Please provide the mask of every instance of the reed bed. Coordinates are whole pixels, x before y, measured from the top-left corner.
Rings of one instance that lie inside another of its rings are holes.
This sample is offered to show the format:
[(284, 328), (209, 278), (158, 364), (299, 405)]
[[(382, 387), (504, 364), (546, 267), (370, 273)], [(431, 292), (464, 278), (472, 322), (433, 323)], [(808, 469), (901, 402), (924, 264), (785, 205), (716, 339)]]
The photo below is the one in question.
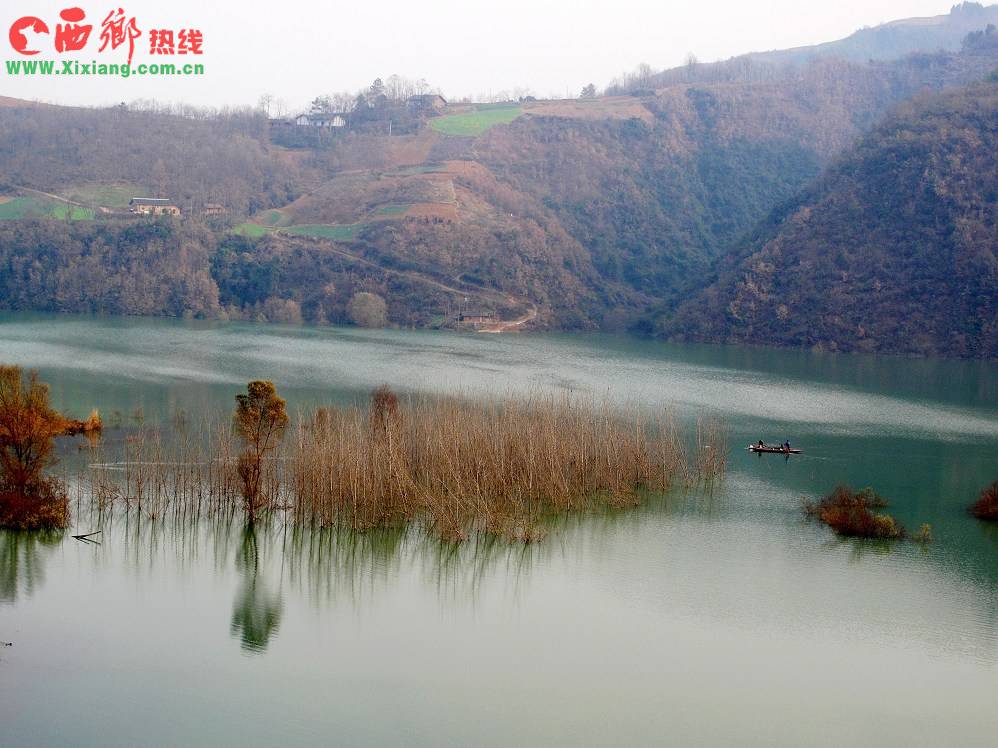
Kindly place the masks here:
[[(475, 400), (459, 398), (413, 398), (402, 401), (386, 390), (375, 391), (369, 407), (331, 407), (298, 414), (278, 449), (267, 460), (262, 474), (261, 513), (282, 516), (296, 526), (341, 527), (364, 530), (424, 523), (443, 539), (458, 541), (477, 531), (526, 542), (542, 537), (544, 519), (560, 513), (637, 504), (643, 492), (710, 485), (724, 474), (727, 450), (724, 429), (716, 419), (698, 419), (695, 432), (685, 433), (668, 413), (650, 420), (636, 412), (619, 412), (606, 403), (569, 396), (537, 395), (518, 400)], [(127, 436), (117, 464), (97, 449), (90, 469), (77, 482), (80, 500), (89, 500), (102, 512), (122, 504), (154, 516), (196, 517), (243, 511), (237, 463), (240, 450), (227, 423), (207, 421), (193, 428), (183, 424), (166, 434), (145, 428)]]

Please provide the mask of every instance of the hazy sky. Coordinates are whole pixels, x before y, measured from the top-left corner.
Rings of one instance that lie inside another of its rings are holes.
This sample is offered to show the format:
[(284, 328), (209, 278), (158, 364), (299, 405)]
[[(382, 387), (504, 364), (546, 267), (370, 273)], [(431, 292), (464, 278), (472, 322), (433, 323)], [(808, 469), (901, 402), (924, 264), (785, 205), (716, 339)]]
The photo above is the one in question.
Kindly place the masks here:
[[(956, 0), (766, 0), (618, 0), (598, 2), (587, 0), (415, 0), (238, 2), (193, 0), (116, 0), (141, 31), (133, 64), (163, 59), (203, 61), (207, 73), (202, 77), (145, 78), (14, 77), (4, 69), (0, 95), (72, 104), (98, 105), (148, 98), (217, 106), (254, 104), (265, 91), (283, 100), (292, 112), (318, 94), (357, 89), (391, 73), (425, 79), (452, 98), (526, 87), (539, 96), (574, 94), (588, 81), (602, 87), (614, 76), (645, 61), (656, 68), (678, 66), (691, 51), (702, 61), (722, 59), (746, 52), (798, 46), (841, 38), (862, 27), (905, 17), (945, 14)], [(82, 61), (123, 62), (123, 48), (98, 55), (100, 25), (112, 6), (107, 0), (4, 0), (0, 11), (2, 60), (25, 59), (12, 50), (6, 35), (13, 20), (27, 14), (44, 19), (54, 35), (60, 10), (78, 3), (95, 26)], [(148, 55), (148, 29), (198, 28), (204, 34), (204, 54), (198, 58), (153, 58)], [(37, 59), (70, 59), (75, 55), (55, 53), (52, 37), (39, 36)]]

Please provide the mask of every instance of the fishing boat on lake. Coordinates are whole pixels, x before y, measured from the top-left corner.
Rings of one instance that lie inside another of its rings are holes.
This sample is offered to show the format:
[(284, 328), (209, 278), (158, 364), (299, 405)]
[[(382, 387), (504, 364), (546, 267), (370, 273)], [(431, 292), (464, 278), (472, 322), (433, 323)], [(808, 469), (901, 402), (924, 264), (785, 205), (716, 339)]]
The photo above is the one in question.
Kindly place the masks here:
[(794, 448), (784, 445), (768, 445), (761, 442), (756, 444), (750, 444), (747, 448), (748, 451), (758, 453), (791, 454), (802, 454), (803, 450), (798, 448)]

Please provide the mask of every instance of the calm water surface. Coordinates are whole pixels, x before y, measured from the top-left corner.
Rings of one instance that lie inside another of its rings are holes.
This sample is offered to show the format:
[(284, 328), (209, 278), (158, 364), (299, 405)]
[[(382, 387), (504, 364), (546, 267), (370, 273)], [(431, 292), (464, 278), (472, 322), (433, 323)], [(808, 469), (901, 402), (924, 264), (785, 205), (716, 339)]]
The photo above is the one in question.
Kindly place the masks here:
[[(238, 388), (251, 378), (271, 378), (294, 406), (357, 401), (377, 383), (413, 393), (575, 391), (650, 410), (670, 407), (687, 419), (707, 409), (723, 414), (731, 429), (730, 472), (715, 494), (654, 497), (638, 509), (565, 519), (538, 545), (525, 547), (481, 540), (450, 547), (416, 531), (352, 534), (204, 523), (193, 527), (118, 515), (97, 547), (61, 537), (0, 533), (0, 640), (14, 644), (0, 649), (0, 744), (7, 745), (702, 745), (995, 745), (998, 730), (998, 529), (970, 518), (964, 510), (983, 486), (998, 477), (998, 368), (995, 364), (838, 356), (723, 347), (675, 346), (610, 336), (479, 335), (11, 315), (0, 317), (0, 361), (39, 368), (58, 407), (84, 416), (95, 405), (108, 417), (165, 422), (178, 410), (193, 414), (229, 411)], [(842, 481), (877, 487), (909, 528), (930, 521), (937, 540), (930, 546), (843, 541), (800, 518), (800, 497), (820, 495)], [(801, 458), (754, 457), (737, 448), (757, 439), (790, 440), (807, 451)], [(80, 458), (67, 447), (63, 464)]]

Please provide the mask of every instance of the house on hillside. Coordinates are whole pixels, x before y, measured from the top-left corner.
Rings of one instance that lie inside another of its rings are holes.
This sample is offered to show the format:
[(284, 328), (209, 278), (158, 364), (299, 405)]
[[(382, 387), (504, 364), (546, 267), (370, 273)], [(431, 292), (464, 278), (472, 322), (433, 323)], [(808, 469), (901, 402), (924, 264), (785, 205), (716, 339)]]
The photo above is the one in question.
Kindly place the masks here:
[(218, 216), (223, 215), (227, 212), (224, 206), (218, 203), (205, 203), (203, 210), (203, 215), (208, 216)]
[(170, 199), (162, 198), (132, 197), (129, 202), (129, 208), (131, 213), (149, 215), (163, 215), (180, 216), (181, 210)]
[(444, 109), (447, 105), (447, 101), (440, 94), (421, 94), (410, 97), (407, 101), (408, 106), (413, 112), (430, 113), (440, 111)]
[(347, 123), (346, 115), (341, 113), (308, 113), (298, 115), (295, 119), (295, 125), (302, 127), (335, 128), (345, 127)]
[(464, 311), (459, 313), (458, 317), (458, 321), (463, 324), (473, 327), (479, 327), (492, 324), (496, 321), (495, 315), (492, 311), (477, 310), (473, 311)]

